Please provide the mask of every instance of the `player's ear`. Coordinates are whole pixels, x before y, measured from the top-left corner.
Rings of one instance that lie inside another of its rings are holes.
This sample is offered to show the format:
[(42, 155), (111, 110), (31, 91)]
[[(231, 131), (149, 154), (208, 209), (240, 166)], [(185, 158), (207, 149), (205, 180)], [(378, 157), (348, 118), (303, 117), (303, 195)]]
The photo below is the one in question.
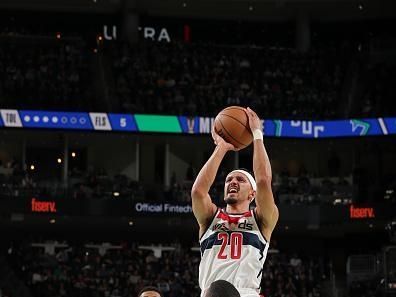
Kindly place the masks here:
[(252, 201), (253, 201), (256, 195), (256, 191), (252, 190), (251, 191), (249, 195), (250, 204)]

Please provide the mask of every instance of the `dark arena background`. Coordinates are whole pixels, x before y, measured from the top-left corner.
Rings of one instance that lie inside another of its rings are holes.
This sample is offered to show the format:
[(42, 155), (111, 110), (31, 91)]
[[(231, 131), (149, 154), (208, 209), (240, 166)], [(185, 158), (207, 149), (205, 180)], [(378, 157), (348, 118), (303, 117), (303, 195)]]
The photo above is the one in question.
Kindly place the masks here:
[[(139, 289), (148, 285), (158, 287), (166, 297), (199, 297), (198, 268), (199, 263), (198, 226), (192, 213), (190, 193), (195, 176), (215, 148), (210, 133), (214, 118), (219, 111), (230, 105), (251, 106), (264, 121), (264, 141), (272, 163), (274, 195), (280, 214), (264, 267), (261, 291), (266, 297), (355, 297), (396, 296), (396, 3), (392, 0), (254, 0), (250, 1), (234, 0), (4, 0), (0, 5), (0, 297), (138, 297)], [(230, 155), (223, 162), (211, 193), (215, 203), (221, 206), (225, 173), (236, 167), (252, 168), (252, 146)]]

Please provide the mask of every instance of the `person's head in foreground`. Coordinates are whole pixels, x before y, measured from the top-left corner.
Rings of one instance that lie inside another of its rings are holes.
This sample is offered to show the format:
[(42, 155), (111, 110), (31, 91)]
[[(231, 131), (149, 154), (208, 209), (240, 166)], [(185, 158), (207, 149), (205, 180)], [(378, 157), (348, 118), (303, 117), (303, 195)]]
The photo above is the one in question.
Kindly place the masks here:
[(227, 176), (225, 180), (224, 191), (224, 200), (227, 205), (246, 204), (248, 209), (249, 204), (253, 201), (256, 194), (257, 186), (255, 181), (252, 175), (247, 170), (243, 169), (238, 169), (230, 172)]
[(146, 286), (148, 287), (145, 287), (139, 292), (138, 297), (163, 297), (162, 293), (156, 287), (150, 286)]
[(216, 280), (218, 281), (214, 281), (206, 291), (204, 297), (241, 297), (238, 291), (230, 282), (223, 280)]

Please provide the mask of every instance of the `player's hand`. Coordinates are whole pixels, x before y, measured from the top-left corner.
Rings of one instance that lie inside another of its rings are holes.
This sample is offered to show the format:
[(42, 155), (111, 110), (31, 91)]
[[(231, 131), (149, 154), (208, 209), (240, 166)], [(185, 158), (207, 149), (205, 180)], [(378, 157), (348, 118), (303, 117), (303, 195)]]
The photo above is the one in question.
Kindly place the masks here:
[(261, 131), (263, 131), (262, 121), (260, 119), (254, 111), (248, 107), (246, 109), (247, 116), (248, 114), (249, 122), (249, 126), (252, 132), (257, 129), (258, 129)]
[(240, 149), (235, 148), (232, 144), (227, 142), (218, 134), (216, 132), (213, 126), (211, 133), (214, 141), (215, 145), (221, 148), (227, 150), (225, 151), (230, 151), (230, 150), (234, 151), (238, 151)]

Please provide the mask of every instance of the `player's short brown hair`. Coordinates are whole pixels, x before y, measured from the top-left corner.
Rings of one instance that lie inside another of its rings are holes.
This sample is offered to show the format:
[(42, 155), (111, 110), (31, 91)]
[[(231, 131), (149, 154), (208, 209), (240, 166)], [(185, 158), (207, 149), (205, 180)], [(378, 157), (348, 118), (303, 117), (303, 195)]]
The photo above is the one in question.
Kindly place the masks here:
[(240, 295), (237, 289), (230, 282), (223, 280), (217, 280), (212, 283), (205, 293), (205, 297), (240, 297)]
[(142, 293), (149, 291), (153, 291), (159, 293), (161, 297), (163, 297), (163, 295), (161, 291), (156, 287), (152, 286), (148, 286), (144, 287), (139, 291), (138, 296), (139, 297), (143, 294)]

